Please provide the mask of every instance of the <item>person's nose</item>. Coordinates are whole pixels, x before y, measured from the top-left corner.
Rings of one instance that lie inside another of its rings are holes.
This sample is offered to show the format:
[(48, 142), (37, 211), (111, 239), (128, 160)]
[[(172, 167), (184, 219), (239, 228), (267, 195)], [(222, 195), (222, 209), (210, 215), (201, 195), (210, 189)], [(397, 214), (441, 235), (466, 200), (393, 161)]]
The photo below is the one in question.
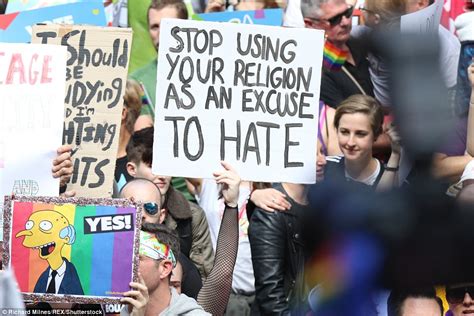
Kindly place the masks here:
[(352, 23), (352, 17), (346, 18), (348, 17), (343, 16), (341, 20), (340, 25), (346, 26)]
[(320, 152), (317, 159), (317, 165), (322, 166), (326, 165), (327, 161), (326, 163), (326, 156), (322, 153)]
[(350, 134), (348, 140), (347, 144), (352, 147), (356, 145), (355, 140), (355, 136), (354, 134)]
[(474, 300), (473, 299), (468, 292), (466, 292), (464, 297), (463, 304), (463, 305), (470, 306), (474, 304)]

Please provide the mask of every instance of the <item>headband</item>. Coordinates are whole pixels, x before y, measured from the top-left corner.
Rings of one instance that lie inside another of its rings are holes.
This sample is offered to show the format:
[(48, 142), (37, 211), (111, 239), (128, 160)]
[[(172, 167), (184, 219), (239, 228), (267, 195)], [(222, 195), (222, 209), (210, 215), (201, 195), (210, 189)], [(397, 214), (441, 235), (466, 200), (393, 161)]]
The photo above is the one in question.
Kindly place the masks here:
[(140, 234), (140, 243), (139, 254), (146, 256), (152, 259), (159, 260), (164, 260), (166, 259), (171, 261), (174, 267), (176, 266), (177, 262), (173, 252), (168, 245), (159, 242), (155, 235), (147, 232), (141, 231)]

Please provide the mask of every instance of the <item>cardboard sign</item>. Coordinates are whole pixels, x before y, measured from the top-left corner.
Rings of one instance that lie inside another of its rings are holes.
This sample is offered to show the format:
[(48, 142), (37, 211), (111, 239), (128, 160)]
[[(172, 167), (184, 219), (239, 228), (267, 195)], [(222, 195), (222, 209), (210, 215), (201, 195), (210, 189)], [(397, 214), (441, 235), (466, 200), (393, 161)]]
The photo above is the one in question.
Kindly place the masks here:
[(401, 16), (401, 31), (405, 33), (426, 34), (437, 34), (442, 15), (444, 0), (436, 0), (433, 4), (423, 9), (416, 12)]
[[(0, 107), (0, 195), (12, 194), (33, 196), (38, 195), (56, 196), (59, 191), (59, 179), (52, 179), (51, 168), (57, 149), (61, 144), (61, 137), (64, 108), (66, 60), (66, 49), (62, 47), (27, 44), (14, 44), (0, 43), (0, 95), (2, 100)], [(0, 230), (0, 241), (4, 238)], [(1, 212), (2, 201), (0, 205), (0, 216)]]
[(32, 25), (39, 23), (78, 24), (84, 24), (101, 26), (105, 26), (106, 22), (103, 4), (100, 0), (94, 0), (94, 1), (82, 3), (75, 3), (63, 5), (41, 8), (40, 9), (13, 13), (5, 15), (0, 15), (0, 42), (26, 43), (31, 41)]
[(177, 20), (163, 20), (161, 26), (157, 81), (154, 151), (152, 168), (155, 174), (201, 178), (212, 178), (212, 172), (220, 168), (220, 160), (227, 160), (238, 170), (242, 179), (255, 181), (276, 182), (314, 183), (316, 174), (316, 146), (318, 126), (318, 111), (323, 44), (323, 32), (309, 29), (291, 29), (254, 25), (243, 25)]
[(131, 29), (117, 28), (106, 28), (82, 26), (52, 25), (35, 25), (33, 29), (33, 42), (47, 44), (62, 44), (67, 46), (69, 54), (67, 62), (65, 112), (63, 143), (75, 146), (73, 157), (74, 168), (72, 177), (67, 190), (75, 190), (78, 197), (110, 197), (112, 192), (121, 118), (132, 37)]
[(194, 20), (214, 22), (225, 22), (245, 24), (255, 24), (264, 25), (281, 26), (283, 22), (283, 9), (263, 9), (265, 10), (247, 11), (239, 11), (225, 12), (211, 13), (195, 14), (193, 17)]
[[(141, 223), (141, 206), (122, 199), (85, 199), (71, 198), (67, 199), (38, 197), (34, 198), (21, 197), (12, 199), (6, 196), (4, 217), (5, 225), (5, 238), (4, 267), (13, 267), (20, 290), (27, 298), (45, 301), (95, 303), (117, 302), (129, 288), (129, 283), (133, 280), (137, 280), (139, 232)], [(55, 279), (54, 289), (49, 277), (54, 270), (62, 279)]]

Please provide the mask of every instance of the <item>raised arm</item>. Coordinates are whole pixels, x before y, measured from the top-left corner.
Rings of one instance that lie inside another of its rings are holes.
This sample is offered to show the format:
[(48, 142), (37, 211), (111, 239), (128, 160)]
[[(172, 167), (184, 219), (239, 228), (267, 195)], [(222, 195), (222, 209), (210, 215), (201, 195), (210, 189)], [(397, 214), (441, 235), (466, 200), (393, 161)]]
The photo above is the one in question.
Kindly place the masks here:
[(400, 138), (394, 126), (390, 125), (387, 130), (386, 134), (390, 137), (391, 143), (391, 147), (392, 151), (383, 174), (377, 186), (377, 191), (389, 190), (393, 188), (398, 186), (398, 172), (400, 161), (401, 151)]
[(217, 183), (222, 185), (222, 190), (221, 192), (225, 202), (225, 209), (221, 224), (217, 241), (214, 266), (199, 293), (197, 301), (202, 306), (204, 310), (214, 315), (223, 315), (228, 302), (231, 290), (233, 272), (237, 256), (239, 232), (238, 219), (238, 205), (240, 178), (233, 168), (228, 163), (222, 162), (224, 170), (214, 173), (215, 179)]

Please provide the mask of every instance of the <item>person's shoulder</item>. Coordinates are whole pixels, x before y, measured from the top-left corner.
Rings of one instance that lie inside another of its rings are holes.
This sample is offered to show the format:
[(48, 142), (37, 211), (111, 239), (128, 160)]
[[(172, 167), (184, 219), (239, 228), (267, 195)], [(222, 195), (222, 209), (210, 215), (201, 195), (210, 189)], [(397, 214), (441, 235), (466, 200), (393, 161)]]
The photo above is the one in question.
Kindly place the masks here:
[(172, 296), (170, 304), (166, 310), (160, 314), (160, 316), (177, 315), (187, 315), (191, 316), (210, 315), (198, 304), (196, 300), (184, 294), (178, 294), (174, 288), (171, 288)]
[(188, 201), (192, 215), (192, 221), (197, 223), (204, 222), (208, 223), (207, 222), (205, 211), (197, 204), (193, 202), (189, 201)]
[(326, 164), (325, 168), (324, 175), (325, 180), (333, 180), (338, 181), (341, 179), (345, 178), (345, 170), (344, 157), (342, 156), (326, 156)]
[(140, 81), (142, 77), (152, 70), (152, 69), (156, 68), (157, 62), (157, 58), (154, 59), (145, 65), (143, 67), (139, 68), (130, 74), (129, 77), (135, 80)]
[(343, 156), (335, 155), (333, 156), (326, 156), (326, 162), (329, 164), (344, 164), (344, 158)]

